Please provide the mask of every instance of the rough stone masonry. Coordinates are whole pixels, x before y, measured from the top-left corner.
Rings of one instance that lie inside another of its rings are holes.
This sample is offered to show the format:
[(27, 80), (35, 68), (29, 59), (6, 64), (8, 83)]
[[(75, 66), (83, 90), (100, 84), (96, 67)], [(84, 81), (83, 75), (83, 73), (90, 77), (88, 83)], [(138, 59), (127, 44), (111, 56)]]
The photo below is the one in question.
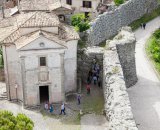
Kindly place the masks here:
[(135, 50), (135, 39), (134, 35), (131, 31), (131, 28), (127, 27), (124, 27), (118, 35), (111, 41), (107, 41), (108, 48), (109, 49), (104, 52), (103, 61), (103, 71), (104, 85), (103, 83), (105, 102), (105, 107), (106, 115), (109, 121), (109, 129), (112, 130), (138, 130), (138, 129), (134, 120), (128, 95), (126, 89), (137, 82), (137, 77), (136, 72), (134, 52)]
[(100, 15), (91, 23), (91, 27), (88, 31), (88, 43), (90, 46), (97, 45), (102, 42), (111, 37), (117, 34), (119, 29), (124, 26), (126, 26), (138, 19), (148, 12), (149, 12), (157, 8), (158, 6), (158, 0), (128, 0), (123, 4), (116, 8), (116, 9), (109, 12), (105, 12), (105, 13)]

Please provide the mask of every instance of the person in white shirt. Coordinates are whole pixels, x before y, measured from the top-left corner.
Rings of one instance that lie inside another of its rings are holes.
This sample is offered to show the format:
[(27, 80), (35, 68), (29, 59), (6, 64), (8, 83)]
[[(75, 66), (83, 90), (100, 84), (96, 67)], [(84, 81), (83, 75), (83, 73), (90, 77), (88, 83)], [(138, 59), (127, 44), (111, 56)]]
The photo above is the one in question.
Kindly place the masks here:
[(63, 102), (61, 106), (61, 111), (60, 116), (63, 112), (65, 116), (66, 113), (65, 112), (65, 104)]
[(47, 110), (49, 109), (48, 103), (46, 102), (44, 107), (46, 111)]

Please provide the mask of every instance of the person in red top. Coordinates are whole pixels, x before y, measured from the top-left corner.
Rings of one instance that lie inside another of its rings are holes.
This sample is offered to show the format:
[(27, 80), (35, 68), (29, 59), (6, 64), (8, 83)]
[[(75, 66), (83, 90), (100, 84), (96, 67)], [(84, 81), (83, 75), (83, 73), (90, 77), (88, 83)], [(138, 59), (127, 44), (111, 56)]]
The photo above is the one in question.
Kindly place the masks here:
[(86, 87), (87, 91), (87, 94), (90, 94), (90, 84), (88, 83)]

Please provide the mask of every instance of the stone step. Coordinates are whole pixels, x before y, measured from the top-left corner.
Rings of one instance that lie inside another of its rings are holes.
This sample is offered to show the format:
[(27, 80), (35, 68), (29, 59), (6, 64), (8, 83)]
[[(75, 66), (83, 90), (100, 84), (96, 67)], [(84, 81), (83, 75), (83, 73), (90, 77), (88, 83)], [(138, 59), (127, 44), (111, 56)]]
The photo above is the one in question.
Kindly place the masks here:
[(6, 95), (0, 95), (0, 97), (4, 98), (8, 96)]
[(0, 96), (7, 96), (7, 93), (2, 93)]
[(0, 100), (7, 100), (7, 97), (0, 97)]

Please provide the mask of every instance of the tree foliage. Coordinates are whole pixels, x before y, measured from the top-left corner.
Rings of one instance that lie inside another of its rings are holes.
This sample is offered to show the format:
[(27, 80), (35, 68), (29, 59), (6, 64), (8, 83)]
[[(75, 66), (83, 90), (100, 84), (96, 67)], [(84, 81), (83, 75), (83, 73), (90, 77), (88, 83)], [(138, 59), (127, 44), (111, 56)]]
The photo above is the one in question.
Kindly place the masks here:
[(124, 0), (114, 0), (114, 1), (117, 6), (124, 3)]
[(15, 117), (12, 112), (0, 110), (0, 130), (33, 130), (34, 124), (32, 120), (25, 115), (23, 114), (19, 114)]
[(87, 18), (86, 19), (84, 14), (83, 14), (76, 14), (71, 17), (71, 22), (72, 26), (74, 26), (76, 30), (76, 31), (81, 32), (85, 31), (90, 28), (89, 20)]

